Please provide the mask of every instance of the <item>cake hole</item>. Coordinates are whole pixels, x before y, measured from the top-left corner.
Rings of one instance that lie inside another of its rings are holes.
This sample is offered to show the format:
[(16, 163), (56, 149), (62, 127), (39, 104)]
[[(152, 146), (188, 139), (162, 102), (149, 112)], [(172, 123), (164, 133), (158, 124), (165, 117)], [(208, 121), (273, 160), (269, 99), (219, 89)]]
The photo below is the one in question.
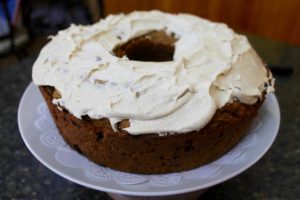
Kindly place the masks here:
[(139, 160), (138, 157), (134, 157), (133, 159), (134, 161), (138, 161)]
[(78, 123), (73, 120), (70, 120), (73, 125), (79, 129), (82, 127), (78, 124), (76, 124)]
[(180, 148), (176, 148), (174, 154), (173, 152), (172, 158), (175, 159), (179, 158), (182, 151), (181, 149), (183, 148), (178, 147)]
[(223, 137), (224, 133), (224, 131), (222, 131), (219, 135), (219, 139), (221, 139)]
[(97, 141), (101, 141), (103, 139), (103, 135), (102, 132), (97, 132), (96, 135), (96, 139)]
[(177, 152), (175, 153), (174, 153), (172, 157), (174, 158), (172, 159), (176, 159), (180, 158), (180, 156), (178, 152)]
[(53, 87), (45, 87), (45, 89), (48, 95), (50, 95), (52, 98), (52, 93), (54, 89)]
[(83, 115), (82, 118), (84, 121), (92, 121), (90, 117), (87, 115)]
[(74, 149), (79, 153), (82, 154), (82, 152), (79, 146), (78, 145), (74, 145)]
[(160, 161), (161, 160), (164, 160), (164, 156), (159, 156)]
[(174, 45), (177, 39), (176, 39), (174, 34), (168, 34), (164, 31), (155, 31), (144, 35), (130, 40), (126, 43), (114, 49), (114, 54), (119, 57), (127, 56), (130, 60), (143, 61), (159, 62), (166, 61), (172, 61), (174, 55), (175, 47)]
[(187, 140), (185, 141), (185, 145), (184, 149), (186, 152), (192, 150), (193, 148), (192, 144), (192, 140)]

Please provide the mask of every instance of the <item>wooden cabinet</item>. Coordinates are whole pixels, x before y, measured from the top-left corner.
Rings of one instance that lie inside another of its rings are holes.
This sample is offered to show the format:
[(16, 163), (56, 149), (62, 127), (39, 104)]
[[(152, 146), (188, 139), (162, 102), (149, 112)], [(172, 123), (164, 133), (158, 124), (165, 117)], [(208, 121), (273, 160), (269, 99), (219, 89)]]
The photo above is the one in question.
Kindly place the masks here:
[(241, 31), (279, 40), (294, 44), (300, 45), (300, 0), (107, 0), (104, 1), (105, 7), (105, 14), (108, 15), (108, 14), (124, 12), (126, 13), (135, 10), (149, 10), (156, 9), (168, 12), (176, 13), (181, 12), (191, 13), (214, 21), (225, 22), (232, 28), (237, 31)]

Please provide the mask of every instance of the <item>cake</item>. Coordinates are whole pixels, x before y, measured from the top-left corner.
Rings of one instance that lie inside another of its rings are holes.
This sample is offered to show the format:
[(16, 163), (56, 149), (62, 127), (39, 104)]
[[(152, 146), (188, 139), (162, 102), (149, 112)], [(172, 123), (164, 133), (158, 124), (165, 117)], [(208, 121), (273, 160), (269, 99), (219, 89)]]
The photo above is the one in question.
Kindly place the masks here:
[(157, 11), (140, 11), (127, 14), (111, 15), (95, 24), (89, 26), (71, 25), (68, 29), (58, 32), (42, 50), (33, 67), (33, 81), (39, 88), (61, 135), (69, 145), (95, 163), (117, 170), (134, 173), (150, 174), (176, 172), (192, 169), (208, 163), (220, 157), (237, 144), (244, 136), (253, 119), (269, 93), (274, 91), (274, 80), (271, 73), (244, 36), (236, 33), (225, 24), (212, 22), (202, 18), (187, 14), (170, 14)]

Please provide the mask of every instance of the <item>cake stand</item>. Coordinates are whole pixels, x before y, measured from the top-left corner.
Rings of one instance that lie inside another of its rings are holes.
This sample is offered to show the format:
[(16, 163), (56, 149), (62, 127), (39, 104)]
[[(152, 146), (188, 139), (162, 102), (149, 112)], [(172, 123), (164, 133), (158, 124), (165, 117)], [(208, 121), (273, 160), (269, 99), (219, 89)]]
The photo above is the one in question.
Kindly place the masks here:
[(22, 96), (19, 106), (18, 113), (18, 124), (22, 138), (30, 151), (40, 162), (54, 172), (63, 177), (78, 184), (97, 190), (107, 192), (112, 198), (120, 200), (137, 200), (154, 199), (158, 200), (165, 199), (195, 199), (208, 188), (225, 181), (239, 174), (247, 169), (259, 160), (271, 146), (278, 132), (280, 121), (280, 111), (276, 97), (272, 94), (268, 95), (257, 116), (254, 120), (247, 134), (240, 143), (227, 153), (217, 160), (199, 168), (183, 172), (157, 175), (145, 175), (125, 173), (100, 166), (91, 162), (68, 146), (60, 136), (40, 93), (35, 85), (31, 82)]

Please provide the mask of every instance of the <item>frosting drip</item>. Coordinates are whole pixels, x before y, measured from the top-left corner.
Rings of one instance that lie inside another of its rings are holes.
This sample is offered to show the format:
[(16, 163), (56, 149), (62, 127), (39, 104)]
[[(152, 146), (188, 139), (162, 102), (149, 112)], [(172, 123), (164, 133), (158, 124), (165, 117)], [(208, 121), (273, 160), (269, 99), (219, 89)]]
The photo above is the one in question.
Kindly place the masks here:
[[(129, 119), (130, 127), (124, 129), (130, 134), (165, 133), (182, 133), (201, 129), (210, 121), (217, 109), (236, 99), (247, 104), (254, 104), (264, 91), (273, 92), (274, 79), (245, 37), (235, 33), (224, 24), (211, 22), (201, 18), (186, 14), (173, 15), (155, 11), (149, 12), (134, 12), (127, 15), (111, 15), (92, 26), (78, 26), (72, 25), (67, 29), (59, 32), (42, 50), (33, 67), (33, 80), (35, 84), (53, 86), (61, 93), (61, 98), (53, 101), (56, 105), (65, 107), (74, 115), (79, 118), (85, 114), (94, 119), (108, 118), (115, 129), (116, 123), (124, 119)], [(177, 38), (173, 61), (161, 62), (147, 62), (130, 60), (125, 56), (121, 58), (116, 57), (112, 52), (115, 47), (124, 43), (133, 38), (155, 31), (162, 31), (175, 34)]]

